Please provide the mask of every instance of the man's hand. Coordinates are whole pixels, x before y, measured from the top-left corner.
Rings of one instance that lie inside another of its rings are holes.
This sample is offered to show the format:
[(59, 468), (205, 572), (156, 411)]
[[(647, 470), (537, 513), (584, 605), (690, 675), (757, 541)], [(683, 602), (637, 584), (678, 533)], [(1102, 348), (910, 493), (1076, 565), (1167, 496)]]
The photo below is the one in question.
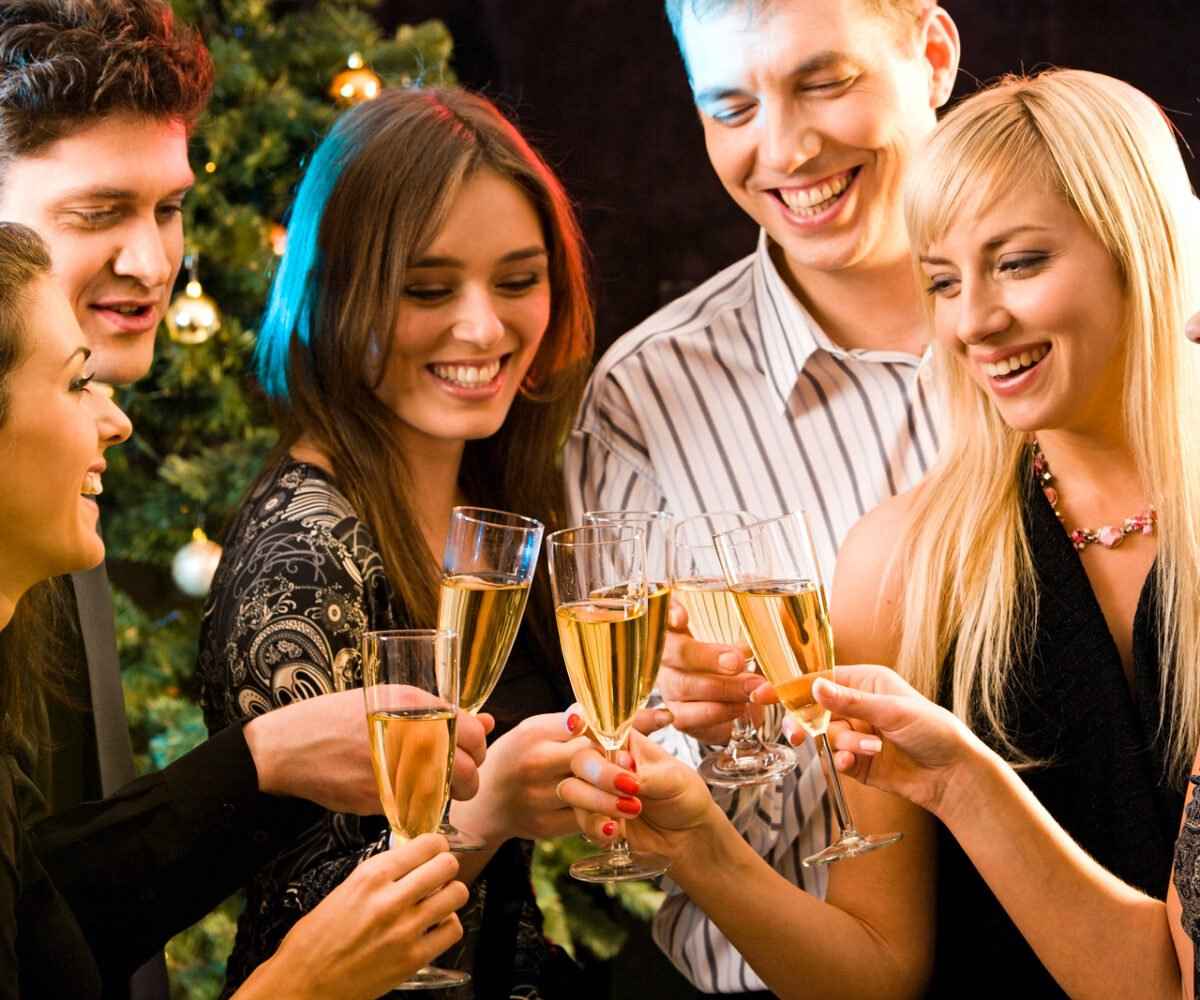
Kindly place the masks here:
[[(350, 690), (307, 699), (256, 717), (245, 726), (244, 734), (259, 776), (259, 786), (262, 792), (308, 799), (330, 810), (368, 815), (381, 814), (379, 793), (371, 763), (365, 705), (362, 690)], [(478, 789), (478, 768), (484, 758), (487, 733), (495, 726), (491, 715), (472, 716), (459, 712), (452, 793), (457, 798), (470, 798)]]
[(675, 727), (703, 743), (722, 744), (728, 742), (732, 722), (747, 710), (749, 694), (764, 682), (764, 677), (746, 670), (751, 653), (748, 647), (707, 644), (694, 639), (689, 632), (686, 609), (673, 600), (668, 617), (668, 628), (657, 686), (667, 706), (673, 714)]

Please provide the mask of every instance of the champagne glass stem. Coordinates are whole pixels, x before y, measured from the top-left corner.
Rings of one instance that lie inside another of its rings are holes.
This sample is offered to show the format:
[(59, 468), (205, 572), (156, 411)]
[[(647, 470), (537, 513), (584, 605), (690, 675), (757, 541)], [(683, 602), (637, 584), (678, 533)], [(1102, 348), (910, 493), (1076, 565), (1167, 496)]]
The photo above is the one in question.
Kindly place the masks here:
[(845, 799), (835, 763), (832, 749), (826, 734), (822, 733), (817, 738), (826, 770), (827, 785), (831, 794), (836, 818), (843, 839), (857, 836), (852, 817)]
[[(634, 864), (629, 845), (624, 835), (624, 821), (620, 821), (621, 835), (614, 841), (609, 849), (610, 853), (609, 863), (615, 868), (630, 867)], [(618, 750), (614, 748), (606, 748), (606, 756), (611, 763), (618, 766), (617, 757)]]

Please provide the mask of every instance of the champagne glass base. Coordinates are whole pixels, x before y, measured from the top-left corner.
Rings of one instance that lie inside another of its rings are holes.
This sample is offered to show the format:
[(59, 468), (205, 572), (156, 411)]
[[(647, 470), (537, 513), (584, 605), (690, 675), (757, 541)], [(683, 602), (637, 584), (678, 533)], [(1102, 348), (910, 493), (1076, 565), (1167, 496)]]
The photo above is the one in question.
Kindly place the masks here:
[(812, 867), (862, 855), (896, 843), (902, 839), (903, 833), (891, 833), (865, 836), (855, 833), (845, 834), (836, 842), (823, 850), (802, 860), (803, 867)]
[(705, 759), (698, 768), (698, 772), (708, 785), (723, 788), (747, 787), (776, 781), (797, 767), (797, 759), (791, 748), (783, 746), (770, 746), (760, 743), (755, 751), (732, 754), (728, 747), (721, 752)]
[(472, 834), (460, 830), (449, 822), (442, 822), (436, 832), (447, 839), (450, 851), (456, 853), (470, 853), (484, 851), (487, 845), (482, 839)]
[(457, 970), (446, 970), (431, 966), (426, 966), (416, 971), (411, 978), (389, 988), (398, 991), (440, 990), (461, 986), (471, 982), (471, 977), (469, 973)]
[(570, 875), (578, 880), (591, 883), (604, 883), (651, 879), (665, 873), (669, 866), (669, 859), (660, 855), (644, 852), (632, 852), (628, 854), (617, 854), (613, 852), (605, 853), (577, 861), (570, 866)]

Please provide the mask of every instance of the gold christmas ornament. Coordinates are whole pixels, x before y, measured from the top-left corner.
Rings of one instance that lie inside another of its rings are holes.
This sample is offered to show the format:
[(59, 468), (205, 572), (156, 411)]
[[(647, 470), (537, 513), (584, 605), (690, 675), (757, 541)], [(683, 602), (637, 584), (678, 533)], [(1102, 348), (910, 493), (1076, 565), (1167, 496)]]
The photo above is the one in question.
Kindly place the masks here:
[(281, 256), (286, 252), (287, 238), (287, 230), (281, 223), (274, 223), (269, 227), (268, 240), (273, 252), (277, 256)]
[(197, 278), (196, 265), (196, 255), (192, 254), (185, 259), (189, 274), (189, 280), (184, 291), (173, 299), (164, 317), (171, 340), (187, 345), (197, 345), (210, 339), (221, 327), (221, 314), (217, 303), (205, 293)]
[(172, 576), (179, 589), (188, 596), (198, 598), (207, 596), (223, 551), (221, 546), (207, 538), (202, 529), (196, 527), (191, 541), (183, 546), (175, 555), (172, 562)]
[(382, 84), (379, 76), (366, 66), (360, 53), (354, 51), (347, 60), (347, 68), (338, 73), (331, 82), (329, 94), (339, 106), (349, 107), (374, 98), (379, 94)]

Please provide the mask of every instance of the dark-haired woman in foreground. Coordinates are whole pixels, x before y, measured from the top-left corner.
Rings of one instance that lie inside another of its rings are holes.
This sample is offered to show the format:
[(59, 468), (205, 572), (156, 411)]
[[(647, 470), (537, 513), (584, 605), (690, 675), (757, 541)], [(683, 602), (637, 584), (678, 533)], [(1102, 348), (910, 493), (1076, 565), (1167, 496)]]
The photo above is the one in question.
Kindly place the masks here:
[[(200, 658), (209, 728), (362, 681), (354, 650), (364, 630), (435, 625), (441, 557), (455, 504), (507, 509), (558, 527), (563, 506), (557, 459), (584, 384), (593, 331), (580, 235), (566, 195), (547, 166), (488, 101), (455, 89), (387, 91), (341, 117), (311, 159), (292, 210), (287, 244), (259, 337), (258, 375), (276, 407), (281, 443), (228, 531), (205, 617)], [(569, 700), (545, 577), (539, 574), (509, 664), (484, 710), (497, 720), (476, 800), (453, 808), (452, 823), (487, 842), (486, 851), (461, 856), (463, 877), (475, 883), (463, 950), (437, 961), (473, 971), (476, 996), (561, 996), (568, 986), (547, 987), (546, 951), (529, 877), (530, 840), (574, 832), (573, 816), (553, 792), (583, 740), (560, 714)], [(330, 813), (253, 881), (227, 975), (234, 987), (298, 917), (383, 842), (384, 822)]]
[[(307, 795), (327, 806), (366, 811), (375, 808), (361, 697), (334, 695), (246, 725), (231, 727), (163, 771), (135, 781), (107, 801), (86, 804), (29, 827), (25, 819), (40, 812), (19, 759), (22, 749), (54, 737), (44, 731), (44, 700), (50, 680), (35, 673), (44, 651), (48, 578), (97, 565), (105, 552), (97, 527), (104, 450), (129, 436), (130, 422), (104, 395), (89, 388), (89, 352), (70, 305), (51, 277), (49, 256), (37, 235), (22, 227), (0, 222), (0, 450), (6, 474), (0, 488), (0, 998), (65, 997), (93, 1000), (114, 990), (170, 938), (219, 903), (314, 815), (316, 808), (281, 796)], [(239, 999), (317, 996), (375, 997), (459, 938), (462, 930), (454, 913), (467, 896), (441, 838), (430, 836), (374, 860), (293, 930), (238, 993)]]

